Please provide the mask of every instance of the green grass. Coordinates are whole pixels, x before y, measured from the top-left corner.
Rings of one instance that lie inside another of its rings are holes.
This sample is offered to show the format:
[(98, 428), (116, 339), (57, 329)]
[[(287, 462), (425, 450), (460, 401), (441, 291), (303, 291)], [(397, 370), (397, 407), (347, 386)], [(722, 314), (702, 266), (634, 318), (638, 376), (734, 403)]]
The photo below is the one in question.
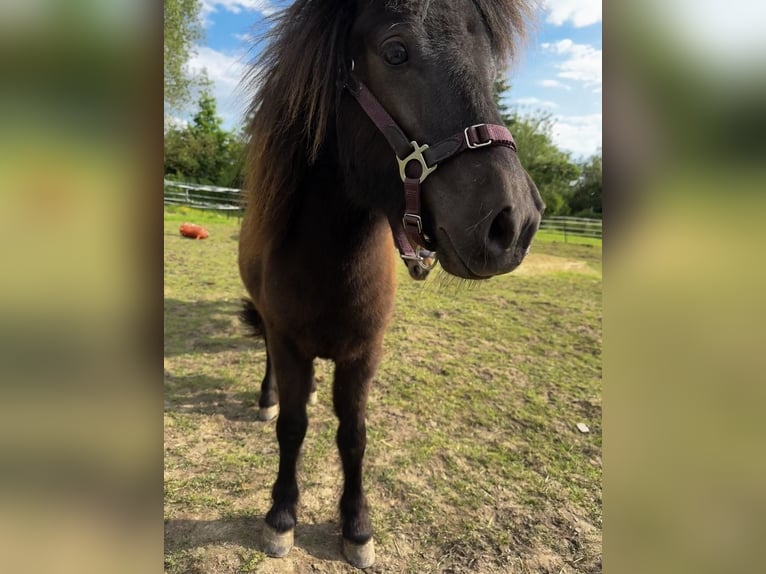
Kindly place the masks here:
[(204, 210), (183, 206), (165, 205), (165, 222), (176, 222), (180, 223), (187, 222), (201, 224), (217, 223), (226, 224), (234, 222), (239, 222), (240, 216), (236, 213), (226, 212), (222, 212), (211, 210)]
[[(424, 283), (409, 281), (401, 264), (395, 314), (385, 340), (386, 355), (370, 394), (365, 477), (378, 544), (378, 562), (372, 572), (549, 572), (592, 572), (600, 569), (601, 486), (601, 242), (565, 243), (540, 233), (529, 257), (517, 272), (480, 283), (463, 283), (437, 272)], [(258, 551), (258, 533), (276, 471), (277, 449), (273, 424), (255, 421), (258, 391), (265, 363), (263, 343), (243, 337), (244, 329), (237, 324), (238, 300), (244, 293), (236, 271), (237, 219), (216, 214), (176, 211), (165, 216), (166, 571), (171, 572), (281, 571)], [(310, 410), (310, 425), (301, 460), (301, 526), (290, 558), (295, 571), (349, 572), (337, 550), (337, 501), (342, 479), (334, 444), (336, 424), (330, 402), (332, 363), (316, 361), (320, 402)], [(211, 238), (198, 242), (180, 237), (178, 227), (184, 220), (206, 225)], [(585, 422), (592, 432), (582, 435), (574, 426)]]
[(535, 241), (560, 242), (577, 244), (582, 245), (591, 245), (601, 247), (603, 241), (599, 238), (586, 236), (580, 236), (569, 233), (565, 234), (562, 232), (544, 229), (541, 229), (536, 235)]

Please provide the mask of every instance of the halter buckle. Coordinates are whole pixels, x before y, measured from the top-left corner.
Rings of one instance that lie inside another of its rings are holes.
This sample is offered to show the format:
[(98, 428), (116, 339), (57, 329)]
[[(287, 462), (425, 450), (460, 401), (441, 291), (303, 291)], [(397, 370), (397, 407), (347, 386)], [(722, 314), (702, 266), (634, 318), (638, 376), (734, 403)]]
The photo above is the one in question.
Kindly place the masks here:
[(418, 145), (416, 141), (411, 141), (410, 143), (414, 149), (409, 155), (402, 159), (396, 156), (397, 161), (399, 165), (400, 176), (403, 182), (407, 179), (405, 168), (409, 163), (411, 161), (418, 161), (421, 165), (421, 173), (419, 177), (419, 183), (423, 182), (429, 174), (436, 170), (437, 166), (429, 167), (422, 153), (430, 147), (426, 144)]
[(492, 144), (493, 140), (490, 139), (485, 142), (478, 143), (472, 144), (469, 138), (468, 133), (469, 129), (474, 129), (483, 126), (488, 125), (483, 123), (481, 124), (476, 124), (472, 126), (465, 128), (464, 133), (466, 144), (469, 149), (474, 149), (484, 147)]
[(423, 228), (422, 225), (422, 220), (420, 216), (416, 214), (410, 213), (404, 213), (402, 220), (403, 228), (407, 229), (408, 227), (413, 225), (417, 227), (418, 234), (422, 235)]

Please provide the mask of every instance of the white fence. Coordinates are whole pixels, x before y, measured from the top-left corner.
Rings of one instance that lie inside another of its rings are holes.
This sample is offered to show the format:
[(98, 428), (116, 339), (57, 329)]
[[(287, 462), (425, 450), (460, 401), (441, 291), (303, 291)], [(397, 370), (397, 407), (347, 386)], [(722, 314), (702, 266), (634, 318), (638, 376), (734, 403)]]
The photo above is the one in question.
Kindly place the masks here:
[(541, 222), (539, 229), (563, 234), (566, 243), (568, 236), (576, 236), (602, 239), (602, 221), (597, 219), (570, 217), (553, 216), (544, 218)]
[(194, 184), (164, 180), (164, 205), (181, 205), (206, 210), (212, 210), (240, 214), (243, 206), (242, 202), (241, 189), (227, 188), (208, 185)]

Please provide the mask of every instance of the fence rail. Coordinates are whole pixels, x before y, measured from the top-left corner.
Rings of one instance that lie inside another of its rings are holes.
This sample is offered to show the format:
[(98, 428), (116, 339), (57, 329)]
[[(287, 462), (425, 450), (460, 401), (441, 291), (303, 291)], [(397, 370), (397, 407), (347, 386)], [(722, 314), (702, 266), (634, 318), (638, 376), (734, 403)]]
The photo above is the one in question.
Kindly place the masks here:
[(566, 243), (568, 236), (588, 237), (602, 239), (602, 221), (598, 219), (571, 217), (555, 216), (543, 218), (540, 225), (540, 230), (562, 233)]
[(164, 205), (181, 205), (204, 210), (213, 210), (240, 214), (243, 208), (241, 190), (237, 189), (164, 180)]

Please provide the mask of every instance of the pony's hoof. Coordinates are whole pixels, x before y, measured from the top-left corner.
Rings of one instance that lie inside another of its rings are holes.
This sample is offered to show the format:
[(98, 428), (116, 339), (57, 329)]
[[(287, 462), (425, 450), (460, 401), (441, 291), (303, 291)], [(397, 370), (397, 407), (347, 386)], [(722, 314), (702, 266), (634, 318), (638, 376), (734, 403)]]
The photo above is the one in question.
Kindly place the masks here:
[(311, 405), (316, 405), (318, 401), (317, 391), (311, 391), (308, 398), (308, 404)]
[(360, 545), (351, 542), (343, 538), (343, 550), (346, 560), (354, 567), (362, 569), (367, 568), (373, 565), (375, 561), (375, 554), (374, 543), (372, 538), (365, 543)]
[(261, 421), (270, 421), (277, 417), (279, 413), (279, 408), (278, 404), (267, 407), (259, 407), (258, 414), (258, 419)]
[(263, 535), (263, 552), (269, 556), (280, 558), (285, 557), (289, 552), (293, 546), (294, 540), (294, 530), (292, 529), (282, 533), (278, 532), (267, 524), (264, 524)]

